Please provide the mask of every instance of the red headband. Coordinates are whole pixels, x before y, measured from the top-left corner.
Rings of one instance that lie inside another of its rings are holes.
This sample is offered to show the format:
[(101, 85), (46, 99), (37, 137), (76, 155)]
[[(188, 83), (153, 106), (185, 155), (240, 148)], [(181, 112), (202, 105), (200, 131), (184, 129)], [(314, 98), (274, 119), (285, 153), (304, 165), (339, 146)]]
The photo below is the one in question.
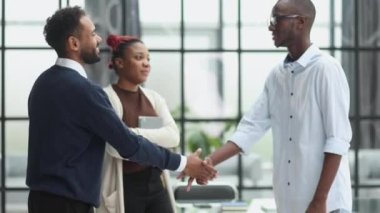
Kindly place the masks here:
[(134, 40), (139, 39), (136, 37), (127, 35), (123, 36), (116, 35), (112, 34), (110, 34), (107, 38), (107, 45), (111, 47), (113, 51), (115, 51), (121, 43), (131, 41), (129, 40)]

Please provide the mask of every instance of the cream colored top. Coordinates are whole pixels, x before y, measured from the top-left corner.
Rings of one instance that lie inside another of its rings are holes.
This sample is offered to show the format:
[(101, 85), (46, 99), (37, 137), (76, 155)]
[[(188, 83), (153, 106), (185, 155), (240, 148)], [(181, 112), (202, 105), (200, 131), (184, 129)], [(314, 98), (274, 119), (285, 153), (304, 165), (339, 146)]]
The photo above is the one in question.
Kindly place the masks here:
[[(107, 143), (103, 168), (100, 205), (96, 210), (97, 213), (124, 213), (123, 179), (122, 162), (124, 160), (114, 148)], [(141, 87), (141, 89), (151, 103), (157, 114), (163, 121), (163, 127), (156, 129), (152, 129), (130, 128), (130, 130), (137, 134), (141, 135), (148, 139), (152, 142), (166, 148), (176, 148), (179, 144), (179, 131), (170, 113), (165, 100), (155, 91)], [(105, 90), (113, 107), (120, 118), (122, 118), (123, 110), (120, 100), (111, 85), (103, 89)], [(164, 169), (163, 174), (163, 178), (170, 197), (174, 213), (176, 212), (173, 192), (169, 180), (168, 172)]]

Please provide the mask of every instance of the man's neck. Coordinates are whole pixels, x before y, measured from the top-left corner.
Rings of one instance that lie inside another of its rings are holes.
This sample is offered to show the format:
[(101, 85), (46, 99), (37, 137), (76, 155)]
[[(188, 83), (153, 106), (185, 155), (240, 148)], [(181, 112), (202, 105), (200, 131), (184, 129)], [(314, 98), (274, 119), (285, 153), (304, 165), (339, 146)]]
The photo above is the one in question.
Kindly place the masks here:
[(310, 40), (306, 40), (308, 41), (301, 42), (297, 45), (295, 45), (288, 47), (288, 49), (289, 57), (294, 61), (298, 60), (303, 54), (311, 45), (311, 44)]

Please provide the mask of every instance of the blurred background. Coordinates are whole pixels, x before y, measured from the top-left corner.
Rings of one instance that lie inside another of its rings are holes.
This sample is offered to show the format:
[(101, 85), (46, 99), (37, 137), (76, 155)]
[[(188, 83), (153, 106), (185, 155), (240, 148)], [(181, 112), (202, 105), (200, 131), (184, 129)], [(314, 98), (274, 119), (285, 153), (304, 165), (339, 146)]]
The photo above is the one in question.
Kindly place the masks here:
[[(109, 51), (105, 44), (106, 36), (110, 33), (139, 35), (150, 50), (152, 71), (145, 86), (157, 91), (165, 98), (181, 132), (181, 144), (177, 151), (186, 154), (201, 146), (205, 155), (222, 145), (235, 129), (237, 123), (262, 91), (265, 79), (273, 66), (285, 57), (287, 49), (275, 48), (268, 30), (268, 21), (275, 0), (83, 0), (0, 0), (0, 37), (1, 41), (0, 62), (0, 160), (0, 212), (25, 213), (27, 208), (27, 191), (25, 180), (28, 128), (27, 98), (35, 79), (55, 62), (56, 54), (46, 43), (42, 33), (46, 19), (61, 7), (78, 5), (84, 8), (96, 24), (97, 32), (103, 39), (101, 50), (102, 59), (100, 63), (86, 67), (89, 78), (103, 86), (114, 82), (115, 75), (108, 67)], [(352, 186), (355, 199), (368, 198), (380, 198), (380, 165), (377, 161), (380, 157), (380, 106), (379, 70), (380, 42), (380, 27), (379, 20), (380, 0), (315, 0), (317, 15), (312, 34), (312, 41), (324, 51), (336, 57), (342, 64), (349, 82), (351, 93), (350, 117), (353, 133), (350, 155)], [(252, 151), (245, 156), (239, 156), (220, 165), (220, 180), (237, 185), (239, 200), (272, 197), (272, 144), (270, 131), (263, 139), (252, 147)]]

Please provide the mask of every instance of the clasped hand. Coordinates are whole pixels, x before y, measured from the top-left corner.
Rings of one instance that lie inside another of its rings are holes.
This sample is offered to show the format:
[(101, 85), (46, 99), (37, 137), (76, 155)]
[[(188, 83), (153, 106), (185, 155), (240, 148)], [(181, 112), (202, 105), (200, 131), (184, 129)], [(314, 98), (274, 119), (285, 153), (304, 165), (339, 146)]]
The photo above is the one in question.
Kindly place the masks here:
[(195, 179), (198, 184), (201, 185), (205, 185), (207, 184), (209, 180), (213, 180), (217, 175), (217, 170), (214, 169), (212, 162), (210, 158), (206, 158), (202, 161), (199, 157), (200, 153), (201, 153), (201, 149), (199, 149), (192, 153), (191, 155), (187, 156), (187, 164), (184, 171), (180, 173), (181, 174), (177, 176), (177, 179), (184, 178), (185, 176), (189, 176), (187, 188), (187, 191), (190, 191), (192, 184), (194, 180)]

